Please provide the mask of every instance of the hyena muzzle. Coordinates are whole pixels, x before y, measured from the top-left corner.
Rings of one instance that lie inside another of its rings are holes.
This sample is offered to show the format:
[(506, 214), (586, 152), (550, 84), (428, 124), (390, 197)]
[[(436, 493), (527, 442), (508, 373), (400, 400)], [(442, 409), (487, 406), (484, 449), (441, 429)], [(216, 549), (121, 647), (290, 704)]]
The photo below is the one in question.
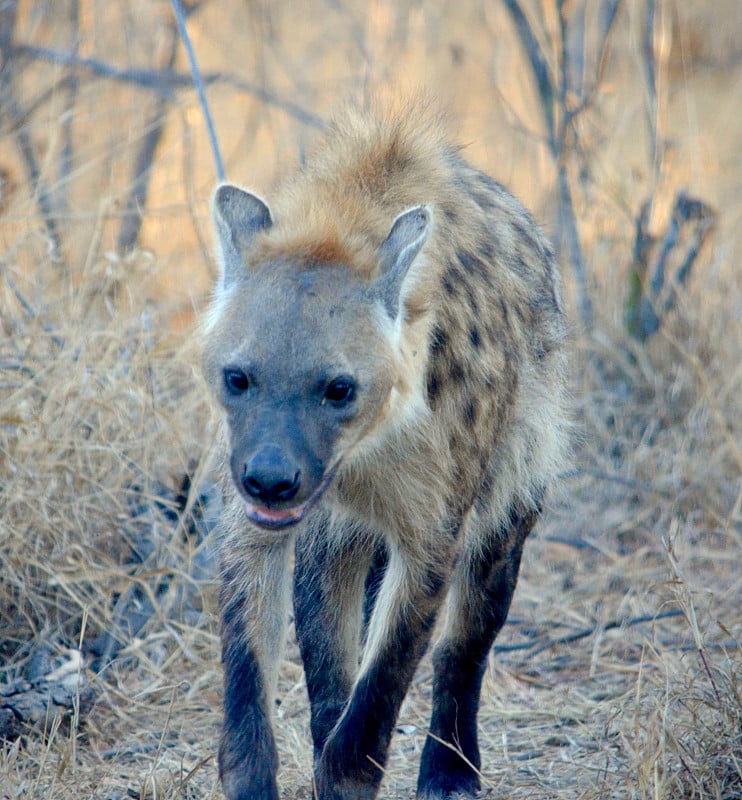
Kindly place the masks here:
[(277, 799), (278, 759), (271, 721), (276, 674), (292, 600), (311, 707), (316, 796), (321, 800), (360, 800), (376, 797), (399, 709), (438, 617), (442, 617), (433, 657), (433, 708), (416, 787), (419, 799), (470, 796), (479, 790), (478, 706), (489, 650), (506, 617), (515, 586), (524, 542), (539, 515), (545, 491), (562, 466), (565, 439), (564, 322), (559, 279), (552, 250), (527, 212), (501, 185), (469, 166), (426, 115), (409, 109), (383, 118), (348, 110), (331, 125), (304, 166), (276, 190), (270, 204), (232, 184), (219, 186), (212, 201), (222, 274), (204, 330), (204, 371), (223, 418), (225, 512), (220, 525), (222, 632), (225, 697), (219, 767), (227, 800)]

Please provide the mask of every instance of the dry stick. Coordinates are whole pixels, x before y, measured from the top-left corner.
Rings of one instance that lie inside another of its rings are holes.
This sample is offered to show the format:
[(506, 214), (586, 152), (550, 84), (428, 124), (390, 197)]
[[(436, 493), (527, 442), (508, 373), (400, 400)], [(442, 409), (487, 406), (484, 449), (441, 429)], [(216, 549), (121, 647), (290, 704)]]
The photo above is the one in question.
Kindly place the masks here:
[[(164, 125), (169, 97), (158, 96), (150, 120), (146, 128), (147, 132), (142, 141), (134, 164), (134, 179), (123, 212), (123, 217), (117, 241), (118, 253), (127, 253), (136, 246), (143, 222), (142, 211), (146, 206), (152, 167), (156, 151), (164, 132)], [(173, 68), (177, 52), (177, 40), (176, 30), (172, 26), (170, 46), (166, 66), (167, 72)]]
[(15, 51), (12, 40), (17, 14), (18, 4), (17, 0), (0, 3), (0, 111), (4, 111), (8, 119), (10, 129), (15, 131), (16, 138), (29, 175), (30, 183), (35, 186), (38, 205), (53, 248), (53, 258), (61, 262), (61, 240), (53, 214), (52, 201), (41, 175), (31, 138), (24, 126), (26, 116), (21, 110), (15, 98), (13, 83), (14, 76), (10, 64)]
[(567, 93), (568, 53), (566, 45), (566, 19), (563, 0), (557, 2), (560, 26), (560, 37), (558, 61), (558, 76), (553, 76), (531, 24), (518, 0), (502, 0), (512, 18), (523, 47), (528, 58), (538, 91), (547, 134), (548, 145), (557, 169), (560, 228), (565, 238), (578, 289), (581, 320), (586, 329), (592, 328), (594, 316), (587, 285), (587, 271), (578, 231), (571, 190), (568, 179), (566, 161), (566, 138), (573, 119), (567, 112)]
[[(636, 285), (634, 291), (639, 291), (640, 299), (633, 295), (634, 311), (630, 321), (629, 332), (642, 342), (658, 332), (663, 320), (674, 307), (677, 301), (677, 288), (684, 285), (701, 250), (716, 221), (716, 212), (711, 206), (680, 191), (676, 198), (669, 227), (663, 236), (649, 282), (646, 286), (646, 274), (635, 276)], [(654, 239), (647, 231), (649, 211), (649, 202), (641, 210), (637, 225), (637, 231), (634, 252), (634, 270), (641, 264), (641, 272), (646, 273), (649, 269), (648, 260)], [(667, 275), (667, 263), (670, 255), (690, 237), (690, 242), (682, 262), (671, 280)]]
[(672, 492), (655, 487), (651, 483), (621, 476), (616, 474), (590, 467), (577, 467), (559, 474), (558, 479), (561, 480), (584, 476), (589, 476), (597, 479), (616, 483), (645, 492), (656, 494), (661, 497), (667, 498), (671, 498), (675, 496)]
[(0, 2), (0, 117), (7, 101), (6, 95), (8, 95), (12, 71), (10, 65), (12, 54), (12, 39), (15, 28), (18, 6), (18, 0), (7, 0), (7, 2)]
[(717, 685), (710, 668), (704, 652), (704, 643), (698, 622), (689, 584), (675, 554), (674, 543), (679, 524), (676, 520), (672, 531), (666, 540), (663, 536), (663, 542), (678, 589), (677, 594), (678, 604), (682, 607), (678, 610), (684, 615), (690, 626), (698, 653), (717, 700), (721, 704), (721, 697)]
[(183, 182), (185, 187), (187, 200), (187, 208), (191, 217), (191, 222), (197, 237), (204, 263), (209, 271), (211, 282), (215, 282), (217, 278), (213, 259), (211, 253), (211, 245), (203, 229), (203, 220), (196, 212), (197, 191), (195, 187), (193, 143), (191, 132), (191, 125), (187, 114), (183, 113), (183, 109), (178, 109), (182, 128), (182, 162)]
[[(21, 127), (16, 130), (16, 138), (25, 163), (31, 185), (35, 187), (35, 193), (40, 212), (51, 244), (51, 255), (54, 261), (64, 265), (62, 254), (62, 241), (57, 225), (52, 197), (41, 174), (31, 136), (25, 128)], [(20, 112), (15, 101), (12, 97), (7, 104), (11, 117), (16, 117)]]
[(575, 109), (570, 112), (568, 104), (569, 51), (567, 47), (567, 22), (564, 0), (557, 0), (560, 29), (560, 78), (557, 96), (559, 105), (559, 126), (554, 138), (557, 148), (553, 154), (558, 166), (558, 182), (562, 231), (566, 235), (573, 268), (578, 287), (581, 320), (587, 330), (593, 327), (594, 315), (587, 285), (587, 268), (577, 228), (577, 221), (566, 166), (567, 137), (569, 130), (574, 131), (574, 123), (577, 115), (589, 107), (598, 89), (602, 76), (607, 48), (608, 39), (616, 17), (620, 0), (608, 0), (601, 4), (601, 20), (602, 26), (597, 74), (590, 91), (583, 93)]
[[(74, 158), (73, 123), (79, 85), (79, 77), (76, 70), (72, 70), (67, 83), (67, 106), (62, 119), (62, 139), (63, 143), (60, 155), (59, 174), (56, 193), (58, 207), (64, 211), (67, 210), (67, 196)], [(70, 21), (72, 29), (72, 55), (76, 57), (79, 53), (79, 33), (80, 11), (79, 0), (72, 0), (71, 4)]]
[(685, 284), (695, 261), (706, 240), (716, 223), (716, 212), (712, 207), (701, 201), (689, 197), (682, 191), (677, 197), (674, 214), (680, 219), (680, 226), (684, 223), (695, 223), (692, 242), (683, 261), (677, 270), (674, 280), (671, 284), (662, 308), (663, 317), (674, 308), (677, 297), (677, 287)]
[[(172, 96), (176, 89), (193, 87), (193, 78), (189, 74), (172, 71), (162, 71), (139, 68), (121, 69), (92, 58), (73, 57), (71, 54), (33, 45), (16, 43), (11, 45), (10, 50), (13, 55), (38, 59), (64, 65), (81, 67), (98, 76), (136, 85), (166, 96)], [(224, 84), (238, 91), (250, 94), (268, 104), (283, 111), (307, 125), (320, 129), (325, 127), (323, 120), (295, 103), (280, 98), (266, 89), (229, 73), (217, 72), (203, 75), (203, 82), (206, 87), (216, 83)]]
[[(26, 124), (37, 111), (52, 98), (57, 96), (70, 85), (72, 74), (67, 74), (54, 81), (46, 88), (37, 94), (33, 100), (26, 102), (23, 108), (17, 110), (18, 116), (14, 117), (11, 124), (0, 124), (0, 135), (4, 135)], [(2, 93), (2, 86), (0, 86), (0, 96)], [(3, 73), (0, 69), (0, 75)]]
[(54, 214), (52, 198), (41, 175), (33, 143), (30, 135), (24, 126), (27, 115), (22, 112), (15, 98), (13, 72), (10, 66), (15, 50), (12, 39), (17, 9), (17, 1), (0, 5), (0, 109), (5, 112), (10, 129), (14, 131), (18, 145), (25, 163), (31, 185), (35, 187), (35, 193), (41, 216), (51, 243), (53, 259), (62, 264), (62, 243)]
[(555, 646), (574, 642), (587, 637), (599, 630), (605, 631), (623, 627), (629, 627), (644, 623), (683, 615), (683, 611), (678, 608), (668, 611), (650, 615), (645, 615), (627, 619), (615, 619), (601, 625), (595, 625), (565, 636), (545, 641), (540, 640), (510, 645), (497, 645), (493, 648), (493, 652), (507, 652), (519, 650), (532, 650), (531, 655), (535, 655)]
[(583, 325), (588, 331), (593, 327), (594, 315), (591, 301), (587, 286), (587, 270), (578, 232), (575, 212), (563, 154), (559, 156), (558, 179), (561, 225), (566, 237), (573, 269), (578, 288), (580, 316)]
[(647, 100), (647, 112), (650, 135), (651, 161), (655, 168), (655, 179), (657, 176), (660, 162), (659, 153), (659, 112), (657, 86), (657, 74), (655, 58), (654, 36), (656, 5), (656, 0), (646, 0), (646, 5), (644, 23), (642, 34), (642, 48), (645, 83), (648, 95)]
[[(4, 277), (6, 282), (29, 317), (36, 320), (40, 316), (20, 291), (10, 275), (6, 273)], [(41, 324), (44, 331), (50, 334), (51, 341), (59, 348), (62, 349), (65, 343), (63, 339), (52, 332), (53, 329), (49, 323), (41, 321)]]
[(207, 126), (210, 141), (216, 165), (217, 177), (220, 182), (225, 181), (225, 173), (212, 116), (209, 109), (203, 80), (185, 21), (184, 13), (180, 0), (170, 0), (174, 12), (179, 32), (185, 46), (189, 61), (193, 83), (197, 91), (201, 107)]
[(554, 154), (556, 146), (554, 139), (554, 88), (548, 65), (534, 32), (518, 0), (504, 0), (504, 4), (512, 17), (522, 44), (530, 61), (540, 98), (542, 111), (545, 117), (546, 126), (550, 149)]

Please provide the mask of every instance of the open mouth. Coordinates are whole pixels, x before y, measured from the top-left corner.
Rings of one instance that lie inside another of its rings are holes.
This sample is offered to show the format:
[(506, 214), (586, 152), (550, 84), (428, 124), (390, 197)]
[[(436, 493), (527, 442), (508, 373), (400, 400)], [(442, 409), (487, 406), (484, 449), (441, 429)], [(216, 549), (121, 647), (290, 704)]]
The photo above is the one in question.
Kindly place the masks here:
[(339, 462), (327, 473), (314, 493), (302, 504), (296, 507), (281, 509), (262, 506), (246, 501), (244, 505), (246, 515), (250, 521), (264, 528), (277, 530), (297, 524), (301, 521), (320, 498), (331, 481), (339, 465)]
[(245, 511), (248, 518), (253, 522), (263, 527), (271, 529), (278, 529), (296, 524), (303, 519), (310, 507), (310, 503), (308, 502), (298, 507), (284, 510), (272, 509), (265, 507), (256, 506), (246, 501), (245, 506)]

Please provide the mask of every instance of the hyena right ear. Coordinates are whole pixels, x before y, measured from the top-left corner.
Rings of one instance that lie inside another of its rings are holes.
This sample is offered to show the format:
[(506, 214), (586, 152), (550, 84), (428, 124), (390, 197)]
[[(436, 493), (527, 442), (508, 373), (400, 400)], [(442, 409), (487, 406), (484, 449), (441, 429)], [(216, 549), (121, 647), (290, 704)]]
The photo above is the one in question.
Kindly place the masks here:
[(243, 257), (244, 251), (249, 248), (258, 232), (268, 228), (273, 224), (268, 206), (256, 196), (231, 184), (222, 184), (217, 189), (214, 195), (212, 206), (213, 217), (217, 235), (222, 273), (221, 289), (225, 289), (234, 281), (244, 274), (245, 267)]
[(403, 298), (403, 288), (411, 267), (428, 236), (430, 230), (431, 212), (427, 206), (421, 205), (407, 210), (396, 218), (386, 239), (379, 249), (381, 273), (375, 284), (375, 289), (379, 294), (390, 317), (396, 320)]

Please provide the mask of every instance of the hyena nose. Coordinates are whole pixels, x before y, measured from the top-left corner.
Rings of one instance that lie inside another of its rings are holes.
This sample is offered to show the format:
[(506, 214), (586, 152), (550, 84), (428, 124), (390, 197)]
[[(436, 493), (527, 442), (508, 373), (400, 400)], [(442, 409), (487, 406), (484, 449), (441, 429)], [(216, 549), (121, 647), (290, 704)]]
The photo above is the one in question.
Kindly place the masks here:
[(297, 493), (301, 485), (301, 471), (295, 463), (286, 457), (281, 449), (275, 446), (266, 446), (256, 453), (244, 464), (241, 477), (244, 489), (252, 497), (267, 505), (274, 503), (290, 501)]

